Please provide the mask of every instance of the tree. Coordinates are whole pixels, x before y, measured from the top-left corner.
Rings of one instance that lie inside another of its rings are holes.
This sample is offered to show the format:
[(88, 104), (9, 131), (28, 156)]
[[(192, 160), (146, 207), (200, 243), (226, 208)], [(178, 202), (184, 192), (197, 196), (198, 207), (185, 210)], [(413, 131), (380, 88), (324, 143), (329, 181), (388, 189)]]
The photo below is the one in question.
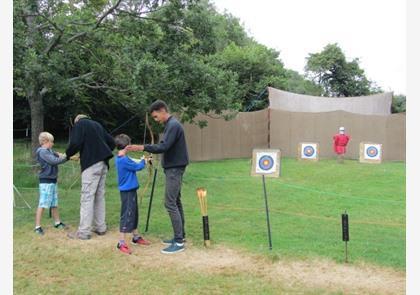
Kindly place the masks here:
[[(193, 122), (194, 117), (200, 112), (208, 113), (212, 111), (220, 115), (224, 109), (238, 109), (233, 99), (236, 97), (237, 81), (233, 73), (216, 67), (208, 62), (202, 51), (207, 50), (205, 46), (197, 47), (199, 34), (194, 31), (198, 28), (191, 26), (189, 19), (190, 15), (195, 9), (195, 4), (184, 9), (173, 7), (177, 2), (166, 4), (161, 10), (149, 14), (149, 19), (158, 21), (145, 22), (145, 20), (131, 15), (120, 16), (115, 24), (118, 29), (105, 47), (109, 48), (117, 43), (122, 44), (118, 58), (112, 61), (109, 69), (114, 77), (120, 77), (126, 88), (130, 89), (129, 93), (119, 95), (119, 99), (130, 105), (136, 104), (142, 106), (140, 109), (147, 109), (148, 104), (159, 98), (163, 99), (168, 102), (172, 112), (177, 112), (183, 121)], [(112, 90), (107, 92), (112, 95)]]
[(356, 58), (349, 62), (347, 62), (344, 54), (337, 43), (326, 45), (321, 53), (311, 53), (307, 59), (307, 63), (305, 69), (306, 75), (313, 81), (323, 87), (324, 91), (323, 95), (340, 97), (359, 96), (367, 95), (371, 93), (371, 84), (372, 82), (367, 79), (364, 73), (364, 70), (359, 67), (359, 60)]
[(392, 113), (397, 113), (406, 112), (406, 96), (401, 94), (397, 95), (393, 95), (391, 110)]
[(267, 95), (262, 92), (268, 85), (300, 93), (315, 94), (320, 90), (313, 82), (306, 80), (297, 73), (285, 69), (276, 51), (258, 43), (248, 36), (236, 18), (229, 14), (219, 14), (208, 0), (97, 0), (93, 1), (79, 0), (64, 1), (54, 0), (14, 0), (14, 105), (23, 109), (29, 102), (30, 116), (26, 110), (13, 112), (15, 122), (31, 119), (32, 147), (38, 146), (37, 136), (44, 128), (44, 121), (50, 131), (54, 130), (64, 137), (72, 117), (79, 113), (87, 113), (112, 130), (134, 117), (138, 117), (135, 124), (131, 121), (132, 137), (138, 141), (140, 127), (149, 104), (156, 99), (164, 99), (169, 104), (171, 111), (179, 114), (182, 121), (194, 122), (196, 114), (212, 112), (224, 117), (225, 110), (236, 110), (251, 111), (267, 107)]
[(310, 95), (317, 96), (321, 96), (323, 92), (323, 88), (319, 85), (310, 80), (305, 79), (304, 77), (297, 72), (292, 70), (287, 70), (286, 75), (287, 80), (284, 90), (289, 91), (294, 93)]
[[(248, 106), (253, 103), (254, 98), (265, 88), (269, 85), (279, 88), (283, 88), (286, 84), (286, 72), (281, 61), (278, 58), (279, 53), (262, 45), (255, 42), (251, 42), (245, 46), (239, 46), (233, 43), (229, 44), (225, 49), (209, 57), (209, 61), (218, 67), (227, 71), (231, 71), (237, 75), (238, 83), (239, 87), (238, 91), (237, 102), (241, 104), (241, 110), (251, 110)], [(259, 104), (260, 108), (263, 105)]]
[[(165, 4), (166, 0), (145, 0), (141, 1), (125, 0), (114, 0), (110, 1), (100, 0), (91, 1), (75, 0), (71, 1), (49, 0), (14, 0), (14, 90), (16, 95), (27, 99), (30, 107), (31, 123), (31, 138), (33, 151), (38, 143), (37, 136), (44, 128), (45, 100), (53, 102), (68, 96), (76, 96), (87, 98), (90, 91), (97, 90), (113, 89), (117, 91), (129, 91), (125, 89), (119, 89), (104, 79), (106, 71), (101, 65), (103, 60), (98, 60), (98, 56), (104, 58), (104, 63), (108, 64), (119, 52), (108, 50), (109, 57), (105, 56), (98, 51), (101, 38), (106, 35), (105, 31), (112, 30), (112, 25), (107, 26), (107, 22), (112, 24), (120, 13), (127, 13), (143, 17)], [(181, 9), (186, 1), (180, 1), (175, 1)]]

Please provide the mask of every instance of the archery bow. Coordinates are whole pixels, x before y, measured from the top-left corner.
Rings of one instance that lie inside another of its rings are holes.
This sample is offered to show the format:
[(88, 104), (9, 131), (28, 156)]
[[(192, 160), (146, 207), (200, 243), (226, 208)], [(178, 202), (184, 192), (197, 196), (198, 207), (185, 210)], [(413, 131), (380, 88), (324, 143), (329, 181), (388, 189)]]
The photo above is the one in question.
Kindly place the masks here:
[[(152, 178), (153, 168), (153, 158), (154, 157), (150, 158), (152, 155), (151, 153), (147, 153), (147, 154), (149, 158), (148, 163), (149, 161), (148, 170), (148, 177), (146, 183), (143, 188), (143, 189), (140, 193), (139, 207), (141, 206), (142, 200), (145, 194), (148, 189), (148, 187), (150, 184)], [(153, 132), (149, 123), (148, 117), (148, 113), (146, 111), (145, 120), (145, 126), (147, 126), (151, 139), (151, 143), (153, 146), (154, 142), (154, 136)], [(144, 135), (144, 139), (143, 146), (145, 143), (145, 132)]]

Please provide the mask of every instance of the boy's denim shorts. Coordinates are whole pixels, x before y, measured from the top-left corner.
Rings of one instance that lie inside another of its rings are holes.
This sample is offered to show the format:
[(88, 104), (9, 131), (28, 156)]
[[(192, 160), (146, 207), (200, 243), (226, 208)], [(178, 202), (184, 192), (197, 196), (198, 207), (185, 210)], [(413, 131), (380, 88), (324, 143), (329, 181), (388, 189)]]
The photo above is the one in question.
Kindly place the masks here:
[(38, 207), (41, 208), (45, 208), (56, 207), (58, 206), (57, 183), (39, 183), (39, 203)]

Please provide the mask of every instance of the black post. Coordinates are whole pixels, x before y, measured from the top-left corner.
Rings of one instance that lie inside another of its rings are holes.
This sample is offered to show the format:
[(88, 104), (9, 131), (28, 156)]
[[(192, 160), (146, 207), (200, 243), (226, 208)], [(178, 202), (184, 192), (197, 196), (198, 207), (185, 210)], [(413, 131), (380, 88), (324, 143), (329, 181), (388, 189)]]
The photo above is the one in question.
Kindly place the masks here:
[(268, 230), (269, 244), (269, 249), (272, 250), (271, 229), (270, 231), (270, 227), (269, 216), (268, 204), (266, 191), (265, 176), (263, 173), (262, 177), (263, 181), (263, 185), (265, 201), (266, 212), (267, 226)]
[(204, 244), (205, 246), (209, 246), (210, 244), (210, 238), (209, 225), (208, 216), (202, 216), (203, 224), (203, 228)]
[(345, 210), (345, 212), (346, 213), (342, 214), (342, 238), (345, 243), (345, 261), (347, 264), (348, 260), (348, 253), (347, 244), (349, 240), (349, 228), (348, 215)]
[(154, 174), (153, 179), (151, 193), (149, 203), (147, 218), (145, 230), (146, 233), (148, 230), (149, 221), (151, 209), (153, 197), (155, 185), (156, 178), (157, 172), (157, 168), (154, 169)]

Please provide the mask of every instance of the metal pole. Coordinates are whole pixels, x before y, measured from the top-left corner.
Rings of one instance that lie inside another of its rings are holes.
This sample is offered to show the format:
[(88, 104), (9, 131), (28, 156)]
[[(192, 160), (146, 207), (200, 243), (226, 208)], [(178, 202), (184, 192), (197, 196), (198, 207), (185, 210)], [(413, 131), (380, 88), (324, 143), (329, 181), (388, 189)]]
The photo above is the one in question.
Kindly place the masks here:
[(150, 197), (148, 211), (146, 224), (145, 231), (146, 233), (148, 230), (148, 228), (150, 215), (152, 203), (154, 191), (156, 178), (157, 172), (157, 168), (155, 168), (154, 171), (154, 175), (152, 184), (152, 188)]
[(270, 231), (270, 227), (269, 216), (268, 204), (266, 191), (265, 176), (263, 173), (262, 177), (263, 181), (263, 185), (265, 201), (266, 212), (267, 226), (268, 230), (269, 244), (269, 249), (272, 250), (271, 229)]

